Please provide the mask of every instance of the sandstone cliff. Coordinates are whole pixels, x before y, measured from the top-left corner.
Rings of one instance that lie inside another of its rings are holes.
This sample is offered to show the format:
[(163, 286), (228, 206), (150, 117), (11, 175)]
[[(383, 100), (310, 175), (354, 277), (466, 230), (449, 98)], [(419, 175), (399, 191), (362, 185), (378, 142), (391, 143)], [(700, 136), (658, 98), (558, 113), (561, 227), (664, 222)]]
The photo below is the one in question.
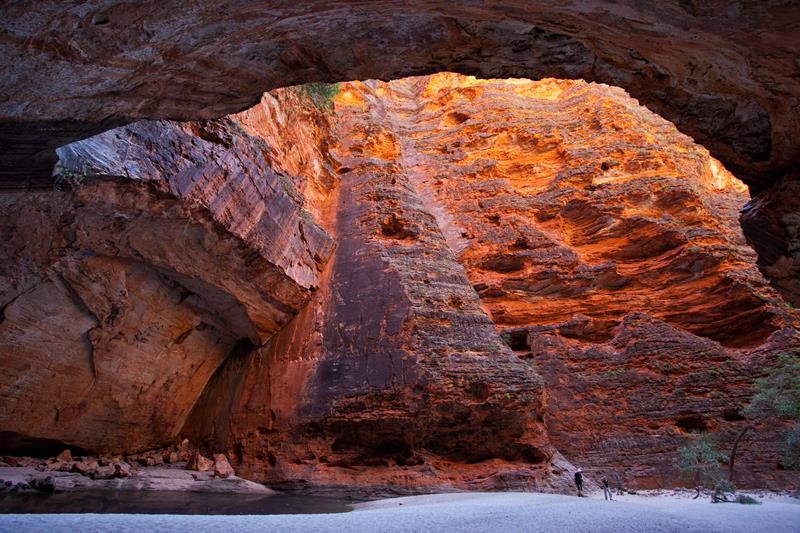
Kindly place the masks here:
[[(639, 487), (678, 483), (670, 462), (691, 431), (709, 429), (726, 445), (743, 422), (739, 410), (750, 396), (752, 380), (782, 352), (799, 348), (797, 314), (764, 279), (738, 225), (739, 211), (749, 199), (746, 187), (702, 148), (617, 88), (577, 81), (477, 80), (451, 73), (386, 82), (343, 83), (331, 109), (313, 105), (305, 88), (277, 89), (249, 111), (211, 122), (142, 121), (62, 148), (57, 172), (62, 189), (2, 193), (5, 235), (0, 346), (6, 356), (0, 383), (2, 430), (22, 445), (57, 441), (88, 449), (133, 451), (169, 443), (179, 434), (232, 457), (237, 471), (250, 478), (289, 485), (558, 489), (565, 485), (570, 460), (591, 471), (618, 471)], [(741, 484), (790, 486), (793, 478), (775, 469), (774, 428), (763, 428), (740, 452)]]
[[(745, 186), (674, 126), (639, 105), (617, 88), (571, 81), (482, 81), (441, 73), (428, 78), (346, 85), (337, 101), (342, 120), (381, 120), (386, 129), (362, 133), (382, 148), (382, 155), (403, 168), (410, 189), (416, 191), (464, 268), (485, 309), (509, 345), (544, 376), (548, 400), (546, 423), (551, 443), (569, 458), (593, 471), (613, 468), (644, 486), (661, 486), (675, 481), (671, 452), (683, 444), (689, 431), (706, 429), (716, 433), (725, 447), (743, 424), (739, 410), (749, 397), (748, 383), (780, 352), (798, 348), (797, 315), (763, 279), (738, 224), (739, 211), (748, 199)], [(774, 471), (769, 431), (746, 444), (745, 483), (789, 482), (790, 475)], [(412, 228), (401, 205), (385, 215), (398, 233)]]
[(95, 451), (136, 451), (174, 440), (199, 394), (222, 361), (262, 344), (305, 305), (319, 281), (319, 272), (334, 248), (330, 236), (302, 212), (302, 202), (289, 177), (271, 169), (268, 146), (230, 119), (207, 123), (143, 122), (65, 147), (60, 153), (57, 188), (3, 193), (3, 235), (0, 286), (0, 349), (3, 359), (0, 417), (6, 450), (22, 446), (32, 437), (44, 447), (53, 441)]

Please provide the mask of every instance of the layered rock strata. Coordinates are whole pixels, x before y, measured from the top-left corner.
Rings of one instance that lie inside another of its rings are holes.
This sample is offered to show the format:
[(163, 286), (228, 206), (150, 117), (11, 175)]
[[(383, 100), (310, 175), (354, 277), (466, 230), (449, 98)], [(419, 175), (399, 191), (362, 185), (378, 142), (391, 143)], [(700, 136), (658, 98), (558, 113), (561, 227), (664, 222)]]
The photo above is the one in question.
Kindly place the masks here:
[[(503, 343), (457, 259), (402, 164), (398, 141), (380, 114), (338, 112), (332, 136), (338, 143), (334, 152), (341, 185), (322, 216), (337, 241), (337, 250), (311, 303), (262, 350), (225, 368), (205, 392), (184, 432), (213, 446), (232, 449), (240, 471), (253, 478), (295, 486), (392, 487), (397, 491), (432, 487), (545, 489), (565, 485), (565, 464), (549, 445), (544, 428), (541, 378)], [(217, 421), (208, 435), (208, 420)]]
[(8, 191), (0, 195), (3, 215), (0, 291), (0, 351), (4, 356), (0, 381), (0, 426), (6, 451), (38, 445), (45, 448), (64, 444), (91, 451), (136, 451), (171, 443), (207, 382), (224, 360), (263, 344), (306, 304), (319, 282), (319, 273), (334, 248), (331, 239), (302, 208), (302, 199), (287, 176), (272, 170), (268, 147), (260, 137), (249, 135), (234, 118), (208, 123), (143, 122), (65, 147), (56, 171), (58, 187), (33, 191)]
[[(462, 264), (483, 305), (509, 345), (544, 376), (548, 401), (546, 423), (552, 444), (568, 458), (595, 473), (608, 468), (639, 486), (665, 486), (679, 482), (671, 462), (692, 431), (711, 430), (725, 450), (745, 423), (740, 411), (750, 395), (749, 383), (782, 352), (798, 349), (797, 315), (765, 281), (737, 222), (739, 210), (748, 200), (745, 187), (703, 149), (618, 89), (581, 82), (545, 80), (483, 81), (445, 74), (424, 78), (344, 86), (336, 111), (351, 121), (360, 114), (381, 118), (388, 130), (370, 134), (373, 143), (392, 138), (387, 155), (401, 168)], [(778, 433), (767, 427), (745, 445), (739, 468), (746, 472), (739, 482), (761, 485), (791, 483), (791, 474), (776, 470)], [(384, 215), (399, 235), (407, 224), (402, 207)]]
[[(752, 393), (751, 382), (783, 352), (799, 349), (797, 314), (763, 278), (738, 224), (739, 209), (748, 201), (746, 187), (674, 126), (641, 106), (619, 89), (578, 81), (478, 80), (450, 73), (396, 81), (344, 83), (334, 101), (312, 106), (308, 87), (274, 91), (245, 113), (206, 123), (141, 122), (62, 148), (57, 173), (60, 190), (4, 193), (7, 235), (0, 348), (11, 355), (3, 365), (1, 428), (22, 445), (63, 443), (88, 449), (136, 451), (165, 445), (181, 434), (212, 452), (224, 451), (244, 477), (287, 486), (564, 490), (572, 467), (559, 453), (593, 473), (612, 471), (638, 487), (680, 484), (671, 462), (692, 431), (710, 430), (726, 447), (746, 422), (740, 410)], [(739, 483), (791, 487), (794, 478), (776, 468), (778, 423), (758, 430), (739, 447)]]

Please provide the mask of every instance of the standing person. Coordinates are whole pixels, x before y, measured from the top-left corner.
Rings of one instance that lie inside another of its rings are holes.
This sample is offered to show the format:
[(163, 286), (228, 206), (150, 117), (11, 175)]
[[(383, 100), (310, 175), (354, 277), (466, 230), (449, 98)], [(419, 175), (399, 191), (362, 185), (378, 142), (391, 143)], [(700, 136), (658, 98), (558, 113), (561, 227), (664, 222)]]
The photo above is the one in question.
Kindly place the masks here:
[(620, 496), (623, 494), (623, 490), (622, 481), (620, 476), (619, 473), (615, 473), (615, 480), (617, 495)]
[(609, 482), (606, 475), (603, 475), (602, 480), (601, 479), (604, 495), (605, 500), (612, 500), (613, 502), (613, 495), (609, 485)]
[(582, 491), (583, 479), (582, 475), (582, 471), (579, 467), (574, 475), (574, 480), (576, 487), (578, 491), (578, 495), (579, 497), (583, 497)]

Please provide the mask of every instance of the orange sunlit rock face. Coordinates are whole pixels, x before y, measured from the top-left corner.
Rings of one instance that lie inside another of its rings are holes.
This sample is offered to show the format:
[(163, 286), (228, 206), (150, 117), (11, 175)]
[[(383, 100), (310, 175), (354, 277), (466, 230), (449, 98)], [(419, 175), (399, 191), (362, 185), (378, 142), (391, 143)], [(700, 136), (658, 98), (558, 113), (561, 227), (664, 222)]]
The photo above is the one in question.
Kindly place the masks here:
[[(568, 480), (563, 459), (550, 447), (543, 422), (544, 408), (541, 376), (503, 343), (464, 270), (403, 166), (401, 144), (383, 115), (371, 113), (359, 94), (345, 90), (338, 97), (355, 111), (335, 110), (331, 132), (333, 164), (340, 180), (336, 191), (319, 215), (338, 246), (309, 305), (252, 359), (226, 368), (214, 379), (185, 428), (194, 439), (212, 439), (213, 445), (231, 447), (238, 462), (237, 471), (273, 483), (396, 488), (402, 490), (448, 486), (463, 488), (564, 488)], [(208, 420), (222, 417), (217, 405), (229, 406), (229, 423), (208, 435)]]
[[(764, 283), (753, 265), (753, 252), (746, 246), (737, 222), (739, 208), (748, 200), (745, 186), (667, 122), (644, 109), (618, 89), (579, 82), (549, 80), (488, 82), (452, 75), (436, 75), (427, 85), (422, 79), (390, 83), (392, 97), (380, 99), (398, 136), (404, 137), (403, 165), (419, 187), (429, 192), (453, 248), (460, 250), (460, 257), (494, 321), (501, 326), (556, 324), (579, 314), (595, 319), (592, 329), (609, 332), (629, 311), (640, 310), (678, 327), (732, 346), (760, 344), (780, 323), (756, 292)], [(419, 98), (426, 102), (421, 113), (417, 108)]]
[[(23, 448), (26, 442), (67, 444), (91, 450), (136, 451), (186, 437), (210, 452), (226, 452), (240, 475), (278, 485), (409, 489), (568, 490), (574, 465), (595, 473), (619, 474), (629, 486), (649, 487), (679, 484), (671, 461), (693, 430), (711, 430), (725, 449), (745, 423), (740, 411), (752, 393), (752, 381), (783, 352), (799, 348), (797, 315), (764, 279), (739, 227), (739, 211), (749, 199), (746, 187), (699, 146), (617, 88), (580, 81), (478, 80), (453, 73), (399, 80), (344, 83), (329, 108), (300, 88), (277, 89), (246, 112), (209, 122), (142, 121), (61, 149), (61, 172), (87, 179), (66, 190), (0, 194), (13, 237), (4, 248), (0, 347), (14, 355), (0, 361), (0, 420), (5, 435)], [(778, 423), (752, 433), (739, 447), (737, 484), (790, 487), (798, 481), (776, 468)], [(754, 210), (750, 222), (770, 214)]]
[[(737, 413), (750, 393), (746, 383), (780, 351), (797, 348), (796, 317), (763, 279), (738, 224), (739, 211), (749, 199), (746, 187), (673, 125), (645, 109), (619, 89), (580, 81), (477, 80), (452, 73), (389, 82), (346, 83), (337, 101), (338, 123), (379, 120), (385, 129), (371, 139), (392, 137), (397, 165), (461, 263), (485, 309), (509, 345), (545, 377), (548, 402), (547, 425), (551, 442), (571, 460), (593, 471), (609, 468), (642, 487), (674, 484), (673, 453), (691, 430), (707, 428), (729, 443), (742, 424)], [(771, 446), (755, 441), (748, 443), (742, 483), (785, 483), (789, 477), (773, 470)], [(407, 210), (402, 204), (386, 215), (386, 220), (404, 220)]]

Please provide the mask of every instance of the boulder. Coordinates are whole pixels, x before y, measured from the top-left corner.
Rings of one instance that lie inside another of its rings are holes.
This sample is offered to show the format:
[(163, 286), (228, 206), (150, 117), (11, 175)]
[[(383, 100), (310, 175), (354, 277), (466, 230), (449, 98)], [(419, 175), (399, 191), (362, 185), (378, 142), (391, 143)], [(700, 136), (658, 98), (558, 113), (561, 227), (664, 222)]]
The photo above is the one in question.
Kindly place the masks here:
[(204, 456), (198, 452), (195, 452), (190, 458), (186, 468), (189, 470), (194, 470), (204, 472), (211, 470), (214, 466), (214, 462)]
[(72, 463), (68, 463), (60, 461), (51, 462), (46, 464), (44, 470), (47, 471), (64, 471), (65, 467), (67, 472), (71, 469)]
[(235, 471), (224, 454), (214, 454), (214, 476), (225, 478), (235, 475)]
[(113, 466), (99, 466), (93, 473), (91, 477), (96, 480), (109, 479), (114, 478), (115, 470)]
[(191, 474), (192, 478), (196, 481), (209, 481), (213, 480), (214, 476), (212, 472), (197, 472)]
[(188, 461), (191, 457), (191, 452), (189, 439), (185, 437), (177, 448), (177, 452), (180, 460), (184, 461)]
[(46, 478), (40, 479), (35, 479), (30, 482), (30, 486), (34, 489), (41, 492), (50, 493), (54, 493), (56, 489), (54, 479), (52, 476), (47, 476)]
[(99, 465), (96, 460), (84, 460), (76, 462), (72, 465), (72, 471), (86, 476), (90, 475), (98, 469)]
[(10, 489), (10, 492), (15, 493), (29, 491), (33, 488), (28, 484), (29, 483), (24, 482), (19, 482)]
[(66, 449), (60, 453), (56, 458), (57, 461), (66, 462), (74, 461), (70, 450)]
[(117, 462), (112, 465), (113, 471), (113, 477), (117, 478), (121, 478), (130, 477), (132, 472), (132, 466), (125, 462)]

